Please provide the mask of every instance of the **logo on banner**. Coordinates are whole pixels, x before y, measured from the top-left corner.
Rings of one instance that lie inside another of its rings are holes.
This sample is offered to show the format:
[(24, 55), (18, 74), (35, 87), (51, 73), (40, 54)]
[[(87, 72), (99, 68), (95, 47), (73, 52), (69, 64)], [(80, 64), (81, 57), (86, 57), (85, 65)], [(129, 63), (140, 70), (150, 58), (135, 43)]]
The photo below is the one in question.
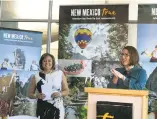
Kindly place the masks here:
[(153, 19), (157, 19), (157, 8), (152, 8), (151, 13), (151, 14), (153, 17)]
[(102, 119), (114, 119), (114, 116), (109, 115), (109, 113), (105, 113), (104, 115), (99, 115), (96, 117), (102, 117)]
[(152, 13), (151, 11), (152, 16), (156, 16), (157, 14), (157, 8), (152, 8)]
[[(112, 11), (106, 8), (101, 9), (103, 10), (99, 9), (71, 9), (71, 16), (107, 16), (105, 15), (115, 16), (116, 15), (116, 11), (112, 10), (114, 11)], [(101, 13), (102, 10), (102, 15)]]
[(7, 33), (3, 33), (3, 36), (4, 40), (13, 41), (23, 42), (26, 41), (32, 41), (33, 39), (33, 38), (27, 35), (15, 34)]
[(71, 9), (71, 16), (100, 16), (101, 14), (101, 10), (99, 9)]
[(116, 14), (116, 12), (114, 10), (112, 11), (106, 8), (103, 8), (102, 12), (102, 16), (110, 15), (111, 16), (115, 16)]
[(101, 8), (103, 9), (97, 8), (99, 9), (71, 9), (71, 17), (74, 17), (71, 19), (76, 20), (92, 20), (107, 19), (115, 19), (116, 11), (112, 10), (107, 9), (109, 8)]

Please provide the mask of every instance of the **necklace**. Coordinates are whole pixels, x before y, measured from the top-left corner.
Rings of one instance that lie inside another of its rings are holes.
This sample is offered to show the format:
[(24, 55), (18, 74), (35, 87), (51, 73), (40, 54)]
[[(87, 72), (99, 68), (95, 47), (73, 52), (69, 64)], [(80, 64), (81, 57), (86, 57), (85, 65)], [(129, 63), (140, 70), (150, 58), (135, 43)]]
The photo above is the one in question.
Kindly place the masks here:
[(47, 71), (41, 71), (45, 74), (49, 74), (53, 72), (51, 69), (50, 71), (45, 72)]

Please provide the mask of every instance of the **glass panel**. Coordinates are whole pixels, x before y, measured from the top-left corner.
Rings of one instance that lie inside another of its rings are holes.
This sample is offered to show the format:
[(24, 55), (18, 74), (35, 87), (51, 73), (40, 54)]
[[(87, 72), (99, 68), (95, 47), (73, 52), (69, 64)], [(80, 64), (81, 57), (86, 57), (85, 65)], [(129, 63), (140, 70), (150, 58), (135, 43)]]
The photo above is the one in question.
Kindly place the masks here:
[(87, 4), (85, 5), (94, 4), (94, 1), (92, 0), (55, 0), (53, 3), (52, 15), (52, 19), (57, 19), (58, 21), (59, 17), (59, 6), (62, 5), (83, 5)]
[(59, 24), (57, 23), (52, 23), (51, 27), (52, 29), (52, 35), (51, 33), (52, 37), (52, 41), (50, 47), (50, 52), (53, 56), (54, 54), (54, 56), (57, 61), (58, 57), (58, 36)]
[[(57, 61), (58, 57), (58, 41), (53, 41), (55, 42), (51, 42), (50, 51), (50, 53), (54, 56)], [(43, 52), (46, 52), (46, 45), (43, 45), (42, 48)]]
[(15, 19), (13, 18), (22, 19), (48, 19), (48, 8), (49, 0), (13, 0), (15, 1), (12, 0), (8, 1), (2, 1), (2, 7), (1, 11), (2, 10), (1, 14), (3, 19)]
[(58, 37), (59, 25), (58, 23), (52, 23), (51, 26), (52, 31), (51, 29), (52, 32), (52, 42), (58, 40)]

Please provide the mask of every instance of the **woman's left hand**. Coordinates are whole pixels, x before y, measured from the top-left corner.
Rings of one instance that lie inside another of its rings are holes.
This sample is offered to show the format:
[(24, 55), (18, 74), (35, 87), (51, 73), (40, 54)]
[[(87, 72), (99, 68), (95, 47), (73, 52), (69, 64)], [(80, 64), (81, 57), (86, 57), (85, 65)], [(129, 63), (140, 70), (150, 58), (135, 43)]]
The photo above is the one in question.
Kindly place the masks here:
[(125, 80), (125, 76), (116, 70), (114, 69), (112, 69), (111, 72), (117, 77), (123, 80)]
[(59, 92), (54, 92), (51, 96), (52, 98), (56, 97), (60, 97), (61, 95), (61, 93)]

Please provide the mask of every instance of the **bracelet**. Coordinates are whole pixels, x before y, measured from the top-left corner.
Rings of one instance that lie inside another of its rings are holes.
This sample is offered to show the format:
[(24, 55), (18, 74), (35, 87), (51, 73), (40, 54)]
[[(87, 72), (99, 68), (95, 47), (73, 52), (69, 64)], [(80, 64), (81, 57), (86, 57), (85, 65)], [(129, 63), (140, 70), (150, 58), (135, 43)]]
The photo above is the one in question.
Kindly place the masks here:
[(36, 100), (37, 98), (37, 94), (35, 92), (34, 96)]

